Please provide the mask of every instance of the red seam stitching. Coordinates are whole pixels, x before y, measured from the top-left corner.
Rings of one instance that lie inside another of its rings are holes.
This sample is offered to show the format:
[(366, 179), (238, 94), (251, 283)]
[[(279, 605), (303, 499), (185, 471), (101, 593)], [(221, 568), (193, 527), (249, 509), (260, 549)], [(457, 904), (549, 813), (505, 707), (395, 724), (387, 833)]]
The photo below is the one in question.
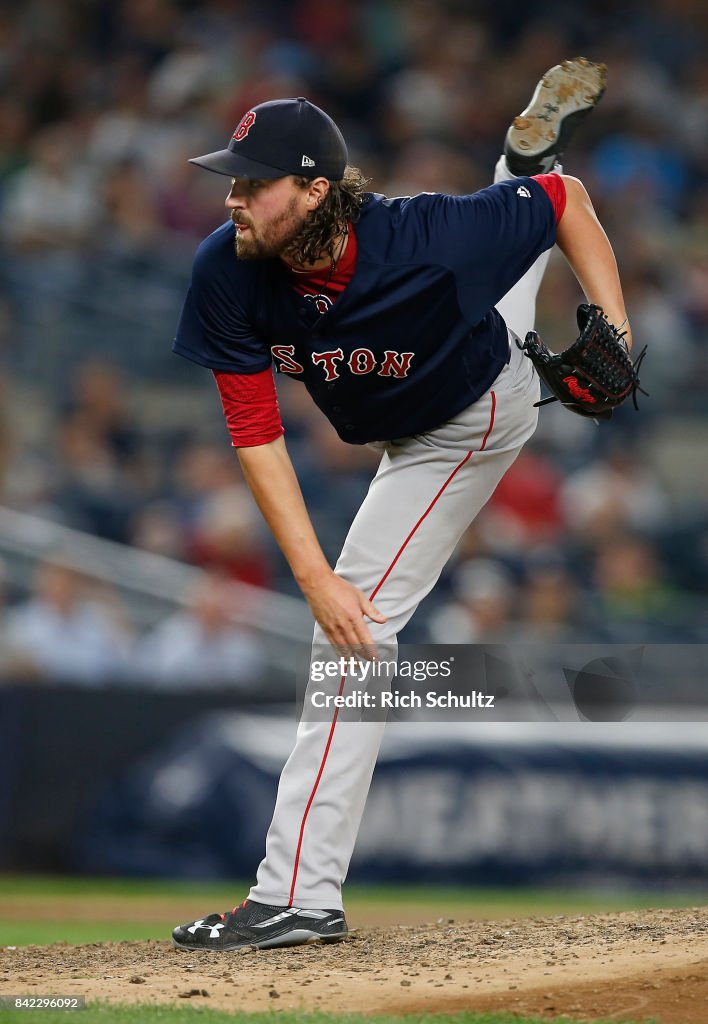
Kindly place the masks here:
[[(305, 825), (325, 767), (340, 709), (336, 708), (327, 742), (318, 773), (301, 821), (299, 837), (295, 858), (292, 881), (289, 898), (288, 907), (292, 907), (299, 866), (299, 862), (304, 835)], [(447, 487), (459, 471), (470, 459), (475, 451), (469, 451), (443, 484), (430, 504), (408, 535), (388, 569), (371, 595), (370, 600), (377, 594), (395, 566), (401, 555), (419, 527), (429, 514)], [(492, 389), (491, 394), (491, 409), (489, 425), (478, 451), (483, 451), (493, 428), (496, 408), (496, 395)], [(346, 679), (346, 674), (341, 679), (339, 695), (343, 692)]]

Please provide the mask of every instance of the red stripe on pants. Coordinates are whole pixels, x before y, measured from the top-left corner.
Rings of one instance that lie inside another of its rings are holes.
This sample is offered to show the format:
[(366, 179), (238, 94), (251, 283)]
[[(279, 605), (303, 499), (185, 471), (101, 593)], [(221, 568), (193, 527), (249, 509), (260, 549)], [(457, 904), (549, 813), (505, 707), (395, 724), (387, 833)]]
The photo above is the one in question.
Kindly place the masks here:
[[(301, 823), (289, 899), (288, 908), (293, 905), (294, 895), (306, 822), (325, 768), (338, 717), (339, 708), (336, 708), (333, 718), (328, 738), (316, 779), (304, 812)], [(379, 582), (372, 592), (369, 599), (373, 600), (387, 579), (413, 537), (457, 474), (471, 458), (474, 452), (470, 450), (450, 474), (429, 505), (411, 530)], [(489, 425), (478, 451), (484, 451), (489, 437), (493, 428), (496, 408), (496, 393), (491, 390), (491, 409)], [(340, 682), (339, 696), (343, 691), (346, 679), (345, 674)]]

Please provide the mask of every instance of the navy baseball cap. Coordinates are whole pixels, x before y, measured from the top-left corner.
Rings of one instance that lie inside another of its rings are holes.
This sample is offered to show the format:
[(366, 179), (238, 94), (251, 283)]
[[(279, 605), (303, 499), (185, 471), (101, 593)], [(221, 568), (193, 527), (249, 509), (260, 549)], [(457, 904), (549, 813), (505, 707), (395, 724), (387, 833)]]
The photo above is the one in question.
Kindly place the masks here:
[(191, 159), (189, 162), (223, 175), (259, 179), (274, 179), (290, 175), (321, 176), (337, 182), (343, 178), (348, 156), (345, 141), (337, 125), (326, 113), (303, 97), (272, 100), (255, 106), (244, 115), (234, 132), (226, 149)]

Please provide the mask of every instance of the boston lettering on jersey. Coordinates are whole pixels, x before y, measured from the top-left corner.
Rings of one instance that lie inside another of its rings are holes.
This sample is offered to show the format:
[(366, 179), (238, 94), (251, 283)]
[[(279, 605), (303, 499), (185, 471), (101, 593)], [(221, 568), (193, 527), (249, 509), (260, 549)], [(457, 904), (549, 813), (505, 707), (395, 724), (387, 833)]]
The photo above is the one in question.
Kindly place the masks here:
[[(555, 209), (543, 188), (530, 177), (497, 184), (468, 196), (423, 195), (395, 200), (370, 194), (356, 226), (357, 262), (352, 280), (331, 308), (325, 310), (295, 293), (281, 261), (238, 261), (233, 248), (233, 225), (228, 221), (201, 244), (195, 259), (192, 280), (173, 345), (175, 352), (216, 371), (255, 375), (271, 366), (303, 383), (344, 440), (358, 444), (421, 433), (440, 425), (485, 393), (509, 358), (505, 323), (493, 306), (555, 240)], [(518, 194), (520, 181), (530, 195)]]
[[(362, 375), (378, 372), (379, 376), (400, 378), (408, 376), (415, 353), (385, 350), (380, 362), (370, 348), (355, 348), (345, 360), (345, 354), (342, 348), (326, 352), (312, 352), (310, 358), (314, 364), (322, 366), (325, 380), (331, 382), (340, 376), (338, 365), (345, 362), (346, 368), (355, 375)], [(293, 375), (304, 375), (304, 367), (294, 357), (295, 345), (272, 345), (271, 351), (276, 362), (276, 368), (281, 372)]]

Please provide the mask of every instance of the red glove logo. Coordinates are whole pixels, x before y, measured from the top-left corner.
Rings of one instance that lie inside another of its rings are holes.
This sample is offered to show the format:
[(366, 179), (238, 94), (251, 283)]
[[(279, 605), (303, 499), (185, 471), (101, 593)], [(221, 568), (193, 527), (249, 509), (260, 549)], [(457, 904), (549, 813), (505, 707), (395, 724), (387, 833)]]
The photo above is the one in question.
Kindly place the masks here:
[(591, 404), (595, 404), (597, 400), (588, 389), (582, 387), (575, 376), (568, 376), (562, 379), (568, 387), (568, 389), (574, 398), (580, 401), (584, 401)]

